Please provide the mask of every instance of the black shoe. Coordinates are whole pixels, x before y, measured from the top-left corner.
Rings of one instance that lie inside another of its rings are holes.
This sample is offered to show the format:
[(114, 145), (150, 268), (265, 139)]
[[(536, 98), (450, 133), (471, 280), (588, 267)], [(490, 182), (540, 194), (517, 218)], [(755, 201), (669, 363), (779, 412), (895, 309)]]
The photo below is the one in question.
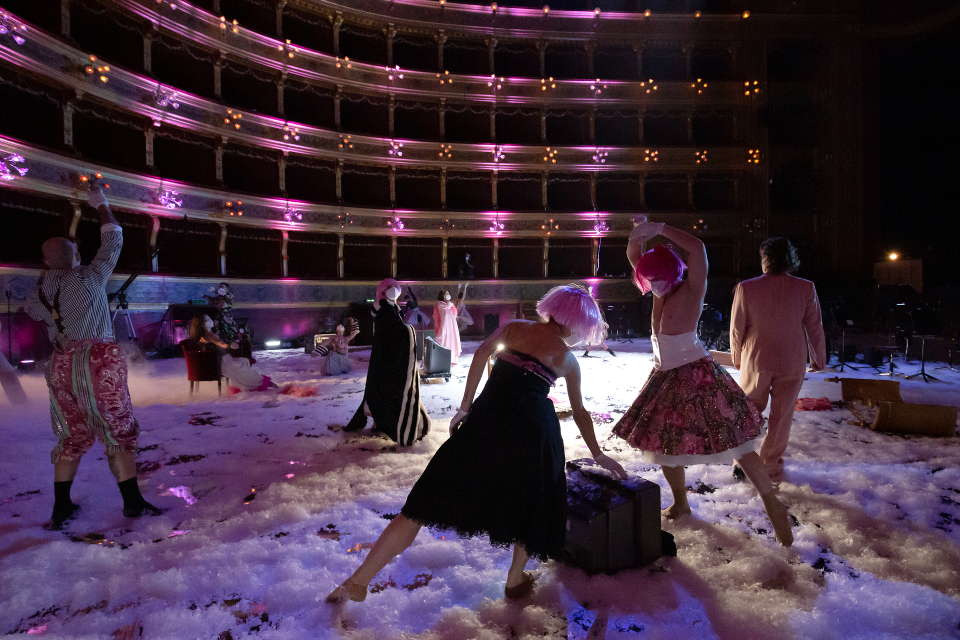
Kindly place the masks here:
[(734, 465), (732, 473), (735, 480), (739, 482), (742, 482), (746, 480), (746, 476), (743, 470), (739, 465)]
[(49, 523), (44, 528), (56, 531), (62, 530), (66, 523), (72, 519), (80, 509), (79, 505), (71, 502), (68, 506), (61, 508), (55, 506)]
[(593, 357), (589, 355), (589, 351), (587, 350), (585, 350), (581, 357)]
[(616, 353), (611, 349), (608, 346), (607, 351), (607, 352), (612, 356), (616, 357)]
[(348, 432), (361, 431), (366, 425), (367, 421), (367, 417), (364, 412), (362, 406), (354, 415), (348, 423), (341, 430)]
[(164, 511), (164, 510), (153, 505), (145, 500), (142, 500), (138, 505), (129, 507), (124, 506), (123, 511), (124, 517), (133, 518), (141, 517), (143, 515), (160, 516)]

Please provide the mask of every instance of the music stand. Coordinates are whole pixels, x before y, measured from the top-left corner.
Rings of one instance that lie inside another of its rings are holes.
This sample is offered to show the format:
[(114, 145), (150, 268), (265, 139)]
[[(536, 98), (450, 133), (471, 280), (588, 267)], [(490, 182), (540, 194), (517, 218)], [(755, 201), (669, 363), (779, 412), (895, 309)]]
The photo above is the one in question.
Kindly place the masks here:
[(112, 325), (115, 325), (118, 316), (122, 314), (124, 318), (129, 340), (136, 342), (138, 338), (134, 324), (129, 311), (129, 303), (126, 294), (126, 292), (130, 286), (135, 281), (139, 274), (135, 272), (131, 274), (116, 292), (108, 294), (108, 302), (115, 302), (116, 305), (111, 317)]
[(858, 370), (862, 367), (848, 363), (845, 357), (845, 340), (846, 328), (841, 326), (841, 346), (838, 355), (838, 365), (834, 371), (841, 372), (846, 368), (853, 370)]
[(919, 377), (925, 382), (928, 383), (932, 381), (941, 382), (941, 380), (932, 375), (928, 374), (925, 370), (925, 344), (927, 339), (934, 339), (938, 337), (934, 335), (918, 335), (914, 338), (919, 338), (921, 342), (921, 369), (917, 372), (906, 377), (907, 381)]

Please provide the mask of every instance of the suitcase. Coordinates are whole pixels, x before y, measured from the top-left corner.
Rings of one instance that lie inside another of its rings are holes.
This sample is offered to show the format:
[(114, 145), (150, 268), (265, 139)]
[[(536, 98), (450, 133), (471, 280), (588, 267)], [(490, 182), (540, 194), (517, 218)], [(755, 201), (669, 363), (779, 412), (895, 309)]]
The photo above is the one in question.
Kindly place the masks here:
[(671, 536), (661, 531), (660, 490), (659, 485), (634, 476), (621, 481), (590, 459), (581, 459), (567, 462), (567, 499), (568, 515), (566, 543), (564, 553), (566, 562), (589, 573), (611, 573), (648, 564), (663, 555), (676, 555)]

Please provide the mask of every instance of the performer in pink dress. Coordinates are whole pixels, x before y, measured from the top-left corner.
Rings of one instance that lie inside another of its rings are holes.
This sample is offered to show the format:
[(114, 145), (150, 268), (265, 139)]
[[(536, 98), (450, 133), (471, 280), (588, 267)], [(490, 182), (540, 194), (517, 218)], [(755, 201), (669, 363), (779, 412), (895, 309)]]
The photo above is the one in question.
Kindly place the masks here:
[[(776, 490), (755, 450), (763, 423), (760, 412), (726, 371), (714, 362), (698, 338), (696, 331), (706, 290), (708, 269), (705, 246), (698, 237), (661, 223), (643, 222), (636, 227), (629, 240), (627, 254), (634, 271), (634, 282), (644, 294), (653, 291), (654, 301), (651, 319), (655, 367), (632, 405), (612, 431), (642, 453), (644, 459), (660, 465), (673, 493), (674, 504), (663, 513), (670, 520), (690, 513), (683, 465), (738, 462), (760, 494), (778, 540), (785, 546), (790, 546), (793, 539), (787, 509), (777, 498)], [(687, 265), (671, 248), (661, 245), (643, 253), (644, 240), (661, 234), (688, 255)]]
[(437, 343), (451, 351), (451, 364), (457, 363), (461, 350), (460, 332), (457, 320), (460, 308), (465, 294), (466, 287), (458, 295), (457, 301), (453, 303), (450, 291), (446, 289), (439, 290), (438, 301), (433, 308), (433, 318)]

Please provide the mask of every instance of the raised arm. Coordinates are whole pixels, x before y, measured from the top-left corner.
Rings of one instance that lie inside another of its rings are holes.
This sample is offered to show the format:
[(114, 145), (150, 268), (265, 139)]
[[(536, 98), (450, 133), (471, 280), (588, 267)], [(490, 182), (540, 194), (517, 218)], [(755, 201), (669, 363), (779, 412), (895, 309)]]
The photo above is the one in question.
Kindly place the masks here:
[(123, 243), (122, 230), (109, 205), (102, 188), (98, 185), (93, 185), (89, 194), (87, 202), (98, 211), (101, 227), (101, 237), (100, 246), (95, 257), (83, 272), (86, 277), (93, 278), (105, 284), (115, 268), (121, 252)]
[(581, 389), (581, 374), (579, 365), (573, 353), (567, 353), (563, 366), (564, 377), (566, 382), (568, 397), (573, 413), (574, 420), (591, 455), (598, 464), (620, 478), (626, 478), (626, 472), (619, 463), (605, 455), (600, 448), (596, 438), (592, 417), (583, 405)]
[(685, 231), (665, 224), (660, 234), (672, 242), (687, 254), (686, 261), (688, 273), (688, 282), (697, 283), (705, 288), (708, 268), (708, 264), (705, 245), (699, 238)]
[(745, 303), (741, 284), (738, 283), (735, 289), (734, 297), (731, 314), (730, 327), (730, 349), (734, 367), (739, 369), (741, 361), (741, 350), (748, 326), (748, 319), (747, 308)]
[(458, 294), (457, 298), (456, 305), (459, 310), (465, 300), (466, 296), (467, 287), (467, 283), (463, 283), (462, 288), (458, 284)]

